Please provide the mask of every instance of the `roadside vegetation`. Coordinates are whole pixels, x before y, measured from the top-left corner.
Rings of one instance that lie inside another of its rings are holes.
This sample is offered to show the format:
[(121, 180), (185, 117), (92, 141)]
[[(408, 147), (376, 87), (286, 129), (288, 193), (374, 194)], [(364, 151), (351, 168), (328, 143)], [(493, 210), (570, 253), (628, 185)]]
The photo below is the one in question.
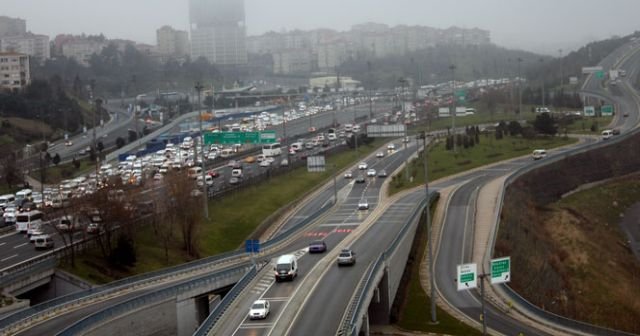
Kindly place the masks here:
[[(481, 332), (458, 320), (437, 306), (437, 316), (438, 324), (432, 324), (430, 314), (431, 301), (422, 285), (420, 277), (420, 268), (425, 256), (428, 241), (426, 232), (427, 228), (425, 217), (423, 215), (417, 229), (407, 267), (403, 276), (403, 280), (408, 280), (408, 283), (403, 281), (396, 300), (401, 300), (398, 304), (399, 310), (395, 324), (400, 328), (406, 330), (454, 335), (468, 335), (473, 336), (482, 334)], [(434, 203), (431, 207), (431, 212), (433, 217), (437, 203)], [(426, 278), (421, 280), (428, 281)]]
[[(482, 132), (476, 127), (468, 127), (466, 134), (435, 139), (434, 144), (429, 147), (428, 162), (428, 175), (430, 182), (441, 178), (493, 163), (525, 155), (530, 155), (534, 149), (550, 149), (575, 143), (577, 139), (537, 134), (532, 127), (523, 128), (518, 122), (512, 122), (508, 124), (502, 122), (493, 132), (487, 131)], [(420, 157), (411, 161), (407, 169), (402, 173), (393, 177), (389, 192), (392, 194), (424, 184), (424, 158), (421, 151)], [(537, 126), (543, 129), (548, 121), (544, 121)], [(455, 152), (452, 142), (456, 143)], [(545, 119), (539, 116), (538, 120)]]
[[(519, 243), (528, 245), (531, 251), (524, 265), (521, 258), (515, 266), (524, 269), (531, 265), (550, 269), (550, 271), (528, 272), (531, 276), (514, 275), (513, 287), (533, 302), (545, 309), (581, 321), (634, 333), (640, 332), (640, 328), (637, 322), (640, 317), (640, 289), (636, 284), (640, 274), (640, 262), (631, 251), (627, 237), (619, 226), (626, 211), (640, 200), (640, 175), (633, 174), (573, 194), (538, 211), (532, 209), (527, 211), (530, 215), (539, 217), (538, 224), (530, 228), (527, 241), (518, 239)], [(496, 247), (506, 254), (508, 246), (503, 243)], [(546, 249), (545, 253), (532, 246), (532, 240), (538, 247)], [(639, 213), (629, 213), (631, 217)], [(626, 229), (637, 230), (633, 227)]]
[[(133, 241), (135, 248), (135, 263), (115, 268), (111, 267), (106, 259), (101, 257), (99, 249), (91, 249), (76, 258), (75, 267), (68, 264), (64, 265), (65, 269), (83, 278), (96, 283), (106, 283), (116, 279), (183, 263), (188, 261), (237, 249), (243, 244), (245, 240), (266, 218), (279, 209), (309, 192), (316, 186), (330, 178), (335, 171), (327, 171), (323, 173), (308, 173), (306, 167), (300, 167), (282, 175), (272, 177), (256, 185), (243, 188), (220, 199), (209, 201), (209, 221), (200, 221), (197, 217), (190, 221), (196, 224), (192, 231), (184, 231), (177, 220), (173, 226), (155, 227), (151, 225), (145, 225), (136, 229)], [(338, 171), (351, 165), (374, 151), (383, 144), (385, 140), (376, 140), (369, 144), (358, 146), (359, 155), (350, 150), (327, 157), (327, 167), (334, 165)], [(201, 206), (197, 206), (192, 212), (201, 213)], [(161, 216), (161, 222), (166, 222), (166, 216)], [(192, 201), (190, 195), (182, 198)], [(190, 202), (199, 205), (200, 201)], [(176, 208), (175, 212), (184, 212)]]

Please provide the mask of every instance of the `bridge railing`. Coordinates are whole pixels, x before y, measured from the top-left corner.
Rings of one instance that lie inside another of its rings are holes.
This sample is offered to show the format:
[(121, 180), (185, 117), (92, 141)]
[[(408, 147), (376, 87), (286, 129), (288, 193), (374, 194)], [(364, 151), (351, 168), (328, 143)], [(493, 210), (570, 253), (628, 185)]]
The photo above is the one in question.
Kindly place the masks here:
[[(424, 198), (414, 209), (412, 215), (403, 226), (387, 249), (379, 255), (376, 261), (371, 263), (360, 282), (348, 307), (344, 318), (337, 334), (343, 336), (349, 335), (357, 336), (360, 330), (363, 318), (367, 311), (369, 302), (377, 285), (385, 270), (387, 259), (392, 256), (412, 226), (416, 222), (427, 207), (427, 202)], [(428, 204), (431, 205), (439, 199), (439, 192), (430, 192)]]
[(58, 336), (65, 336), (80, 335), (85, 333), (101, 323), (114, 319), (134, 310), (154, 304), (157, 304), (167, 300), (173, 299), (180, 294), (214, 283), (222, 278), (245, 276), (248, 274), (255, 274), (255, 269), (253, 266), (248, 273), (246, 265), (233, 268), (223, 271), (210, 274), (182, 283), (163, 289), (140, 295), (129, 300), (116, 304), (87, 317), (74, 324), (58, 334)]
[(252, 267), (250, 271), (245, 274), (242, 278), (220, 302), (207, 318), (200, 326), (194, 334), (194, 336), (205, 336), (209, 334), (215, 325), (232, 303), (255, 277), (258, 273), (258, 269), (256, 267)]
[[(98, 297), (105, 297), (123, 289), (146, 285), (188, 273), (194, 273), (204, 269), (221, 267), (226, 264), (230, 264), (246, 257), (246, 252), (242, 250), (235, 250), (164, 269), (133, 276), (120, 280), (115, 281), (103, 286), (97, 287), (60, 297), (16, 312), (0, 320), (0, 329), (6, 328), (21, 321), (53, 311), (60, 310), (67, 305), (94, 300)], [(327, 204), (288, 230), (261, 245), (265, 251), (288, 239), (302, 228), (314, 221), (333, 205)], [(50, 262), (56, 262), (52, 257), (43, 262)]]
[[(498, 200), (498, 210), (494, 219), (497, 224), (494, 232), (490, 239), (490, 243), (484, 258), (484, 264), (487, 264), (493, 255), (495, 243), (500, 222), (500, 216), (504, 201), (504, 193), (507, 187), (524, 175), (532, 171), (551, 164), (556, 163), (569, 157), (584, 153), (591, 150), (617, 144), (640, 134), (640, 129), (637, 128), (605, 141), (599, 141), (595, 143), (585, 145), (558, 155), (553, 155), (543, 160), (538, 161), (518, 169), (512, 174), (506, 178), (503, 185), (501, 194)], [(619, 336), (635, 335), (630, 333), (615, 330), (587, 323), (562, 316), (556, 314), (543, 309), (533, 304), (518, 294), (510, 287), (506, 285), (499, 285), (497, 288), (513, 303), (517, 303), (526, 310), (528, 314), (532, 314), (541, 320), (551, 322), (550, 325), (558, 325), (590, 334), (597, 335), (607, 335)]]

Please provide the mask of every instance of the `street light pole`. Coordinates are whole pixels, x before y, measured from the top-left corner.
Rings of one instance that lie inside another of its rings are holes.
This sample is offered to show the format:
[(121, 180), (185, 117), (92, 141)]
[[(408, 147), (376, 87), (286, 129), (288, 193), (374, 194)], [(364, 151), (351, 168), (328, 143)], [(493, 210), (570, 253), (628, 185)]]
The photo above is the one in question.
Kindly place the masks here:
[(201, 101), (201, 92), (204, 87), (200, 82), (196, 82), (195, 88), (198, 94), (198, 105), (199, 127), (200, 135), (202, 139), (201, 143), (199, 145), (196, 140), (195, 164), (197, 165), (197, 146), (200, 145), (200, 149), (202, 164), (202, 173), (203, 195), (203, 201), (204, 215), (205, 219), (209, 219), (208, 206), (208, 190), (205, 177), (206, 175), (206, 167), (204, 153), (204, 137), (202, 116)]
[(437, 318), (436, 304), (435, 281), (434, 274), (433, 251), (432, 245), (433, 241), (429, 202), (429, 188), (428, 171), (427, 148), (427, 134), (424, 130), (421, 135), (424, 141), (423, 156), (425, 187), (425, 196), (427, 201), (427, 205), (425, 208), (425, 216), (427, 224), (428, 248), (430, 288), (431, 307), (431, 323), (435, 324), (438, 323)]
[(369, 118), (370, 120), (373, 119), (372, 100), (373, 83), (372, 78), (372, 74), (371, 70), (372, 66), (370, 61), (367, 62), (367, 63), (369, 75)]
[(452, 109), (451, 113), (452, 117), (452, 123), (453, 143), (453, 152), (456, 153), (456, 134), (455, 130), (456, 108), (456, 99), (455, 92), (456, 88), (455, 81), (455, 72), (456, 66), (452, 64), (452, 65), (448, 66), (451, 71), (451, 76), (452, 82), (451, 86), (452, 90)]
[(521, 84), (522, 86), (521, 69), (521, 64), (523, 60), (522, 58), (518, 58), (517, 60), (518, 64), (518, 102), (519, 100), (518, 107), (518, 113), (519, 115), (522, 111), (522, 91)]
[[(545, 105), (545, 82), (544, 84), (545, 79), (544, 72), (545, 74), (544, 68), (543, 70), (541, 65), (542, 74), (541, 75), (542, 97), (542, 106), (544, 109)], [(542, 66), (544, 62), (543, 58), (540, 58), (539, 61)]]

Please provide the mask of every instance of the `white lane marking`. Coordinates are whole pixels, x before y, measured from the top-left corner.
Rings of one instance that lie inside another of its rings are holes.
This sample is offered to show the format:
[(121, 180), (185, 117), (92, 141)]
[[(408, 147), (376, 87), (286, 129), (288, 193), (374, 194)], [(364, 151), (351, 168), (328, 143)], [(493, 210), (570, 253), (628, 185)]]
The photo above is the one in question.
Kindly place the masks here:
[(359, 223), (340, 223), (342, 224), (336, 223), (338, 224), (323, 224), (318, 226), (323, 227), (335, 227), (352, 226), (358, 226), (361, 224)]
[(0, 242), (0, 246), (2, 246), (6, 244), (6, 242), (2, 242), (1, 244)]
[(241, 325), (240, 325), (238, 329), (262, 329), (271, 328), (273, 327), (273, 323), (245, 323)]
[(17, 254), (10, 256), (6, 258), (0, 260), (2, 262), (3, 262), (18, 256), (18, 254)]
[(282, 302), (287, 301), (291, 298), (287, 297), (277, 297), (269, 298), (263, 297), (262, 299), (269, 301)]
[(30, 243), (27, 242), (19, 245), (17, 245), (12, 248), (16, 249), (26, 245)]

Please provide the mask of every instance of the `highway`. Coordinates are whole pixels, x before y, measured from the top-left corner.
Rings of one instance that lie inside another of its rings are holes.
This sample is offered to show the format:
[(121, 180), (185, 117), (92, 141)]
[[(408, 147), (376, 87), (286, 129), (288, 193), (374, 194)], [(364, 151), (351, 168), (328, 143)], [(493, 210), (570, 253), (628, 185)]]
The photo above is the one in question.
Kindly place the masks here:
[[(349, 195), (339, 207), (340, 210), (331, 210), (331, 217), (343, 224), (358, 221), (365, 217), (367, 212), (356, 210), (356, 205), (363, 195), (367, 197), (371, 207), (375, 206), (378, 192), (377, 188), (381, 183), (378, 178), (368, 178), (366, 183), (354, 185), (353, 180), (346, 180), (339, 176), (339, 187), (346, 190), (341, 194)], [(64, 314), (42, 324), (36, 329), (27, 330), (19, 335), (39, 335), (38, 331), (47, 330), (57, 332), (79, 319), (108, 306), (100, 304), (97, 308), (92, 306), (78, 310), (70, 314)], [(410, 154), (411, 150), (400, 150), (382, 160), (372, 156), (367, 159), (370, 166), (378, 168), (385, 167), (390, 171), (396, 168), (406, 159), (405, 155)], [(317, 239), (322, 232), (331, 232), (331, 227), (315, 227), (306, 231), (299, 239), (292, 240), (291, 244), (286, 247), (286, 251), (302, 251), (311, 240)], [(289, 227), (318, 209), (311, 204), (300, 208), (299, 212), (290, 217), (289, 221), (281, 227), (281, 232), (288, 231)], [(138, 289), (115, 299), (109, 303), (120, 302), (141, 294)], [(330, 183), (320, 198), (325, 203), (333, 194), (333, 190)], [(344, 229), (336, 230), (336, 236), (345, 236), (350, 232), (345, 224)], [(303, 263), (304, 257), (301, 262), (302, 270), (306, 267)]]
[[(356, 286), (369, 262), (375, 259), (395, 235), (393, 230), (399, 227), (392, 223), (401, 223), (409, 217), (409, 207), (425, 196), (423, 190), (407, 195), (376, 220), (371, 229), (357, 239), (351, 246), (358, 254), (358, 263), (352, 268), (332, 268), (317, 280), (317, 287), (305, 300), (306, 304), (291, 324), (288, 335), (326, 335), (336, 331), (344, 311)], [(489, 181), (530, 163), (530, 158), (523, 158), (472, 172), (432, 187), (436, 189), (458, 184), (458, 189), (452, 194), (440, 239), (441, 243), (436, 253), (435, 263), (437, 288), (444, 300), (471, 319), (478, 320), (480, 313), (480, 303), (477, 293), (468, 291), (458, 292), (454, 283), (456, 265), (469, 261), (471, 250), (471, 239), (473, 232), (473, 212), (478, 189)], [(273, 302), (271, 315), (267, 321), (249, 321), (244, 318), (246, 312), (234, 323), (229, 324), (227, 331), (237, 335), (267, 335), (296, 291), (296, 285), (323, 255), (307, 255), (305, 248), (312, 239), (324, 239), (330, 248), (335, 246), (366, 219), (366, 212), (356, 210), (356, 205), (364, 196), (373, 208), (377, 205), (381, 182), (378, 178), (368, 178), (365, 184), (352, 184), (342, 180), (340, 188), (342, 193), (346, 193), (346, 198), (320, 222), (305, 231), (301, 239), (296, 240), (283, 251), (297, 254), (300, 258), (301, 275), (294, 282), (274, 284), (267, 275), (261, 280), (261, 287), (252, 289), (253, 297), (266, 298)], [(489, 306), (486, 314), (491, 329), (502, 334), (516, 334), (521, 331), (528, 335), (548, 335), (544, 331), (524, 325)], [(619, 111), (636, 111), (625, 118), (616, 117), (615, 126), (627, 129), (633, 121), (638, 121), (638, 114), (633, 104), (628, 102), (626, 89), (614, 94)], [(412, 149), (406, 149), (381, 160), (370, 158), (369, 163), (377, 168), (386, 165), (389, 174), (409, 155)], [(294, 223), (295, 219), (304, 217), (311, 206), (307, 205), (282, 228), (283, 232)], [(586, 86), (587, 90), (606, 97), (609, 93), (593, 85), (591, 80)], [(40, 330), (61, 330), (60, 318)], [(636, 55), (621, 67), (634, 66), (640, 61)], [(570, 149), (549, 150), (549, 156), (558, 155)], [(301, 122), (292, 129), (307, 129), (309, 125)], [(327, 112), (324, 117), (332, 123), (333, 115)], [(317, 197), (313, 202), (327, 201), (327, 198)], [(85, 317), (89, 311), (78, 311)], [(363, 109), (362, 114), (368, 113), (368, 109)], [(630, 74), (636, 69), (627, 69)], [(615, 59), (607, 60), (614, 64)], [(64, 324), (72, 322), (65, 319)], [(27, 332), (23, 335), (36, 334)], [(324, 194), (332, 192), (327, 189)]]
[[(348, 107), (343, 110), (322, 112), (309, 117), (304, 117), (288, 123), (286, 133), (294, 139), (309, 136), (308, 129), (310, 122), (317, 128), (324, 128), (333, 124), (335, 114), (337, 122), (342, 124), (352, 122), (354, 117), (359, 118), (367, 117), (369, 113), (369, 105), (357, 105)], [(51, 250), (35, 250), (32, 244), (28, 244), (27, 236), (15, 233), (10, 233), (0, 237), (0, 270), (4, 269), (36, 257), (51, 253)], [(119, 136), (128, 138), (128, 129), (133, 127), (133, 117), (120, 108), (120, 100), (111, 100), (108, 106), (109, 110), (114, 110), (121, 114), (118, 122), (112, 121), (97, 131), (98, 137), (107, 134), (109, 139), (113, 141)], [(231, 177), (231, 168), (226, 165), (227, 160), (217, 159), (214, 164), (220, 175), (213, 179), (213, 185), (209, 187), (218, 192), (229, 185), (229, 181)], [(279, 169), (280, 158), (273, 162), (271, 168), (260, 167), (258, 162), (250, 163), (242, 162), (244, 180), (267, 174), (267, 170)], [(64, 151), (60, 153), (70, 159), (78, 151), (92, 141), (92, 132), (88, 130), (86, 139), (80, 135), (72, 139), (74, 146), (62, 147), (63, 143), (57, 144), (56, 149), (64, 148)], [(294, 156), (289, 156), (290, 165), (299, 160), (304, 156), (308, 156), (333, 147), (342, 143), (344, 139), (339, 139), (327, 147), (316, 147), (310, 150), (304, 150)], [(388, 112), (391, 106), (389, 103), (376, 103), (373, 107), (374, 116), (379, 117)], [(55, 242), (55, 247), (65, 246), (63, 240), (53, 228), (45, 228), (46, 232), (51, 234)], [(161, 181), (157, 181), (150, 179), (146, 187), (154, 191), (161, 185)], [(283, 132), (283, 125), (279, 125), (273, 129), (279, 132)], [(282, 158), (286, 157), (286, 148), (283, 148)], [(78, 237), (82, 238), (82, 233), (78, 233)], [(124, 102), (132, 101), (131, 98)]]
[[(435, 263), (436, 284), (439, 294), (445, 302), (472, 320), (479, 321), (481, 310), (480, 298), (476, 291), (458, 291), (455, 281), (457, 265), (471, 261), (474, 226), (475, 203), (478, 190), (485, 184), (494, 179), (531, 163), (531, 159), (526, 157), (465, 174), (456, 179), (459, 184), (450, 199), (440, 238), (439, 248), (436, 252)], [(309, 294), (300, 294), (304, 299), (305, 304), (287, 331), (287, 335), (321, 335), (336, 334), (343, 314), (368, 263), (374, 260), (389, 243), (393, 233), (389, 218), (383, 216), (364, 234), (352, 245), (358, 253), (358, 265), (348, 270), (333, 268), (317, 280), (313, 292)], [(500, 334), (513, 335), (521, 332), (527, 335), (551, 335), (546, 331), (530, 326), (503, 314), (500, 310), (488, 304), (486, 312), (490, 330)], [(268, 335), (273, 325), (279, 322), (279, 316), (282, 316), (279, 292), (268, 289), (260, 298), (275, 300), (274, 311), (267, 320), (259, 322), (244, 320), (236, 328), (235, 335)], [(625, 118), (618, 116), (615, 120), (613, 127), (631, 128), (638, 116), (635, 105), (627, 99), (615, 99), (620, 111), (636, 111)], [(397, 204), (411, 203), (424, 196), (424, 191), (416, 191)], [(605, 97), (609, 95), (590, 81), (586, 86)], [(564, 148), (549, 151), (549, 156), (559, 155), (574, 148)], [(447, 186), (442, 184), (433, 184), (433, 188), (437, 189)], [(406, 221), (409, 216), (405, 213), (398, 218)], [(616, 61), (616, 57), (610, 57), (604, 63)], [(631, 66), (637, 64), (637, 58), (627, 64)], [(457, 181), (448, 181), (449, 186)], [(577, 146), (586, 146), (589, 142)], [(622, 97), (628, 98), (623, 92)]]

